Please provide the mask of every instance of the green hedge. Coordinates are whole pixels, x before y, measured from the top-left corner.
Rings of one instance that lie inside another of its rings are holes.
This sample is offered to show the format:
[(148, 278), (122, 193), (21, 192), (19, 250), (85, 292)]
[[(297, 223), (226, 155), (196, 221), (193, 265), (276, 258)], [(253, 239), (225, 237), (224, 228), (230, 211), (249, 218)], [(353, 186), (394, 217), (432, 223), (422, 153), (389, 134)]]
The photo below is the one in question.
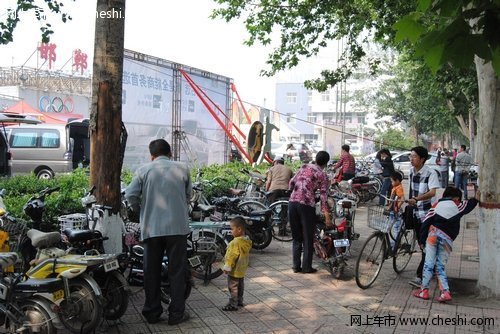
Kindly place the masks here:
[[(58, 228), (58, 216), (73, 213), (83, 213), (84, 209), (81, 204), (81, 197), (89, 190), (89, 169), (77, 169), (70, 174), (59, 175), (53, 179), (47, 180), (41, 180), (32, 175), (15, 176), (8, 178), (0, 178), (0, 189), (7, 189), (4, 198), (4, 203), (8, 212), (15, 217), (29, 221), (29, 217), (24, 214), (23, 207), (29, 199), (47, 187), (60, 187), (60, 190), (47, 196), (45, 200), (46, 208), (44, 221), (52, 224), (54, 230)], [(240, 171), (243, 168), (265, 175), (270, 166), (267, 162), (256, 167), (252, 167), (239, 161), (221, 165), (216, 164), (200, 168), (203, 173), (202, 179), (207, 180), (217, 179), (212, 186), (205, 186), (206, 198), (228, 195), (228, 188), (238, 186), (238, 181), (243, 182), (248, 180), (247, 176)], [(125, 185), (130, 183), (133, 173), (129, 171), (123, 171), (121, 178)], [(294, 170), (300, 168), (300, 163), (295, 163), (289, 166)], [(193, 183), (197, 173), (196, 168), (191, 170)]]

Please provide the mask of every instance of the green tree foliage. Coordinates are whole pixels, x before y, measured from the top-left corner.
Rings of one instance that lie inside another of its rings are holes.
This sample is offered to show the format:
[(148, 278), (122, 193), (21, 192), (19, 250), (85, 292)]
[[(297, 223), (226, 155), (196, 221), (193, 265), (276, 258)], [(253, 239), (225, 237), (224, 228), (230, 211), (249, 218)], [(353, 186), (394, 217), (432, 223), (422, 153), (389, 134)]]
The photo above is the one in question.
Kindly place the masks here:
[(500, 1), (496, 0), (440, 0), (436, 1), (424, 0), (419, 0), (417, 9), (400, 19), (394, 26), (397, 31), (396, 41), (408, 40), (414, 45), (417, 57), (423, 57), (430, 68), (435, 72), (445, 64), (451, 63), (454, 67), (467, 68), (473, 64), (475, 56), (491, 62), (498, 77), (500, 73)]
[[(221, 6), (212, 13), (213, 18), (220, 17), (227, 21), (240, 18), (244, 20), (249, 36), (245, 43), (250, 46), (257, 42), (266, 45), (277, 45), (268, 58), (267, 63), (269, 68), (262, 71), (263, 75), (271, 76), (281, 70), (292, 68), (298, 64), (302, 59), (315, 55), (330, 42), (344, 38), (347, 46), (342, 57), (342, 66), (335, 69), (323, 69), (320, 78), (306, 82), (308, 88), (324, 91), (350, 76), (366, 53), (362, 46), (363, 42), (371, 38), (386, 44), (394, 39), (394, 31), (391, 27), (402, 16), (414, 10), (416, 6), (415, 2), (404, 0), (354, 0), (350, 1), (338, 0), (324, 0), (320, 1), (312, 0), (290, 0), (286, 1), (278, 0), (245, 1), (240, 0), (213, 0)], [(367, 61), (373, 69), (377, 64), (377, 59), (372, 59)], [(277, 42), (272, 40), (277, 36)]]
[(456, 69), (446, 66), (433, 75), (429, 69), (422, 61), (413, 60), (408, 53), (404, 53), (394, 68), (394, 77), (384, 82), (369, 100), (376, 105), (378, 117), (391, 116), (395, 122), (403, 122), (416, 131), (417, 135), (423, 133), (440, 136), (449, 132), (459, 134), (459, 125), (455, 116), (460, 116), (467, 120), (469, 111), (477, 112), (478, 103), (477, 80), (475, 72), (472, 67), (465, 69)]
[[(60, 18), (62, 22), (65, 22), (72, 19), (70, 15), (62, 10), (64, 6), (63, 1), (51, 0), (45, 0), (43, 5), (36, 4), (34, 0), (18, 0), (15, 8), (8, 9), (7, 17), (5, 21), (0, 21), (0, 44), (7, 44), (13, 41), (13, 33), (15, 29), (20, 21), (20, 14), (23, 12), (29, 12), (33, 13), (36, 19), (40, 22), (41, 40), (44, 44), (50, 41), (50, 37), (53, 33), (52, 27), (48, 19), (48, 15), (51, 13), (57, 14)], [(75, 0), (65, 0), (68, 1), (77, 1)]]
[(417, 144), (413, 138), (406, 132), (398, 129), (390, 128), (384, 131), (377, 130), (376, 135), (376, 141), (384, 145), (382, 146), (391, 150), (408, 150)]

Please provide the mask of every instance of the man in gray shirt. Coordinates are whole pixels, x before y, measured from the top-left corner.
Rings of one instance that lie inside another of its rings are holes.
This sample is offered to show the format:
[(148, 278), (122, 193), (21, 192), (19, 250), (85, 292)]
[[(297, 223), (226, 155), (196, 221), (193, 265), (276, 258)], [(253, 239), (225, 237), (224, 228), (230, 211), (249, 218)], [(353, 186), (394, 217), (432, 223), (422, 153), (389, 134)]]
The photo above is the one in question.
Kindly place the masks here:
[(465, 199), (467, 199), (467, 188), (468, 176), (471, 166), (473, 162), (472, 158), (466, 151), (466, 145), (461, 145), (458, 153), (456, 157), (456, 164), (454, 176), (454, 182), (456, 187), (462, 190)]
[(140, 205), (141, 238), (144, 244), (144, 279), (145, 301), (142, 311), (143, 315), (149, 323), (156, 323), (162, 320), (160, 317), (163, 312), (160, 296), (161, 272), (162, 260), (165, 253), (169, 261), (170, 299), (169, 312), (168, 323), (174, 325), (189, 319), (189, 314), (185, 310), (185, 304), (184, 293), (186, 285), (187, 255), (187, 235), (190, 231), (188, 224), (188, 202), (191, 196), (191, 181), (188, 167), (183, 163), (171, 161), (171, 147), (163, 138), (152, 141), (149, 145), (149, 149), (152, 161), (141, 167), (137, 170), (125, 194), (127, 199), (133, 208), (137, 209)]

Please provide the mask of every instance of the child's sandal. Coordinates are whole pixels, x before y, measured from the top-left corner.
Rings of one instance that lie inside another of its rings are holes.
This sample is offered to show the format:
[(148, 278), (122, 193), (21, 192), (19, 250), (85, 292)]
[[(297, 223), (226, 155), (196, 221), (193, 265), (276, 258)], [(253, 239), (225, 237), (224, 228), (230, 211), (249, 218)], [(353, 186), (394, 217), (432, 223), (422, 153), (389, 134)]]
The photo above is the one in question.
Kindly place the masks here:
[(238, 309), (239, 308), (230, 304), (227, 305), (222, 308), (223, 311), (237, 311)]

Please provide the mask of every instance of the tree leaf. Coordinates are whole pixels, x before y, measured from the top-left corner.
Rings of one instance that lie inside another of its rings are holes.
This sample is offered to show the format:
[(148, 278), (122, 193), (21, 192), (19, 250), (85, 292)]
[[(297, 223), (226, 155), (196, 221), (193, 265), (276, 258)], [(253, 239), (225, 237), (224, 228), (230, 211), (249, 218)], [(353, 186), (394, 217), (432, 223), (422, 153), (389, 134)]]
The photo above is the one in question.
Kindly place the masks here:
[(490, 60), (492, 56), (491, 50), (488, 45), (483, 35), (476, 34), (472, 34), (474, 35), (470, 35), (467, 39), (467, 42), (470, 48), (472, 48), (474, 53), (475, 54), (479, 57), (486, 60)]
[(428, 51), (424, 54), (424, 58), (427, 64), (434, 74), (435, 73), (436, 73), (440, 66), (442, 65), (443, 61), (444, 44), (438, 44), (428, 49)]
[(417, 10), (423, 12), (424, 12), (430, 7), (432, 0), (420, 0), (418, 3)]
[(413, 43), (415, 43), (425, 30), (423, 26), (412, 17), (410, 16), (405, 16), (393, 25), (393, 26), (397, 31), (395, 39), (397, 43), (405, 39), (409, 40)]

